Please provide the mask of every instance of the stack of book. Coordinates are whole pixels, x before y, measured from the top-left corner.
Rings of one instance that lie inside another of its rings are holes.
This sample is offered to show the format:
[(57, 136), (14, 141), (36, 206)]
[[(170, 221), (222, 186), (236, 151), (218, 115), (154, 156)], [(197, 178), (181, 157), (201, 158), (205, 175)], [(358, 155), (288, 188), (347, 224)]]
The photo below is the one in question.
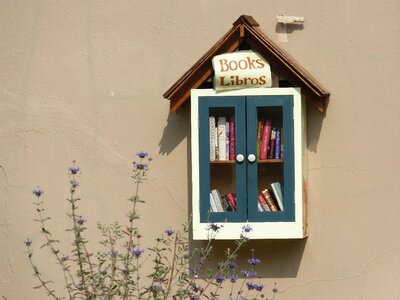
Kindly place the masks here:
[(262, 212), (263, 211), (273, 212), (280, 211), (284, 211), (282, 192), (281, 184), (279, 182), (275, 182), (271, 184), (271, 188), (270, 190), (266, 189), (262, 190), (260, 194), (258, 196), (258, 211)]
[(235, 160), (235, 117), (233, 116), (225, 117), (227, 116), (209, 116), (209, 122), (210, 150), (210, 161), (221, 160)]
[(232, 212), (236, 211), (236, 195), (235, 193), (231, 193), (221, 196), (220, 192), (216, 189), (213, 189), (210, 193), (210, 202), (211, 212)]
[(283, 159), (283, 128), (274, 127), (270, 119), (265, 120), (259, 120), (257, 124), (257, 156), (260, 160), (273, 159)]

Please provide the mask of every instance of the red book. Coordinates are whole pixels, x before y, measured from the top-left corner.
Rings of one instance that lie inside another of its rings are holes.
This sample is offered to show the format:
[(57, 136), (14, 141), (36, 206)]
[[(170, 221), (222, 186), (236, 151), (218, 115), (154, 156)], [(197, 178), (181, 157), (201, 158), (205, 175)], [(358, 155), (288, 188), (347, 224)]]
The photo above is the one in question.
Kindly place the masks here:
[(265, 120), (264, 123), (262, 135), (262, 138), (260, 148), (260, 159), (263, 160), (267, 159), (268, 147), (269, 142), (270, 138), (271, 130), (271, 120)]
[(235, 160), (235, 117), (233, 116), (231, 116), (229, 122), (229, 132), (230, 136), (229, 137), (229, 160)]
[(276, 140), (276, 128), (272, 128), (271, 132), (270, 143), (270, 149), (268, 158), (273, 159), (275, 158), (275, 154)]
[(236, 204), (235, 195), (231, 193), (230, 193), (226, 195), (226, 199), (228, 200), (231, 205), (233, 209), (233, 211), (236, 211)]
[(268, 205), (267, 204), (266, 200), (264, 198), (261, 193), (258, 196), (258, 201), (261, 205), (264, 211), (271, 211)]

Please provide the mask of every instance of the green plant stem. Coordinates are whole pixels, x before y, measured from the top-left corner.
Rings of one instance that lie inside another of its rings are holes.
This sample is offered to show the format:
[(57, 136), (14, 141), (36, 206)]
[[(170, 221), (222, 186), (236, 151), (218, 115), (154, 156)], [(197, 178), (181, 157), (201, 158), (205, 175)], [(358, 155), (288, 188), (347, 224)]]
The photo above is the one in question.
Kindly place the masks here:
[(29, 247), (28, 245), (28, 256), (32, 269), (33, 267), (34, 272), (34, 276), (38, 279), (41, 284), (42, 287), (47, 291), (48, 295), (52, 297), (54, 299), (59, 300), (60, 298), (56, 296), (54, 290), (50, 290), (47, 285), (47, 282), (43, 280), (37, 268), (33, 263), (32, 258), (33, 253)]
[(52, 252), (55, 256), (58, 262), (61, 266), (63, 271), (63, 274), (67, 289), (68, 295), (69, 295), (69, 299), (73, 299), (72, 294), (71, 296), (70, 284), (67, 277), (67, 272), (72, 282), (76, 288), (76, 285), (74, 281), (72, 276), (65, 265), (65, 262), (60, 258), (59, 253), (60, 251), (53, 246), (53, 243), (52, 239), (50, 239), (48, 230), (45, 228), (44, 219), (41, 210), (42, 209), (38, 209), (39, 219), (41, 225), (42, 231), (44, 234), (47, 242), (46, 245), (50, 246), (51, 254)]
[(77, 253), (78, 258), (77, 258), (79, 269), (79, 275), (81, 279), (81, 286), (83, 287), (84, 293), (87, 298), (89, 297), (89, 293), (88, 289), (86, 285), (86, 280), (83, 267), (82, 258), (82, 254), (80, 244), (81, 246), (81, 238), (76, 218), (76, 212), (75, 201), (76, 201), (73, 197), (73, 192), (71, 192), (71, 208), (73, 224), (73, 228), (75, 240), (75, 245)]
[(130, 214), (130, 222), (129, 226), (128, 235), (127, 252), (125, 262), (124, 283), (124, 290), (123, 299), (127, 299), (128, 295), (128, 279), (130, 271), (129, 270), (129, 266), (131, 259), (131, 254), (133, 238), (134, 220), (134, 219), (133, 215), (136, 214), (136, 205), (137, 201), (136, 201), (139, 194), (139, 186), (141, 182), (140, 178), (140, 174), (139, 177), (136, 181), (135, 195), (134, 196), (133, 205), (132, 210)]
[(167, 289), (165, 296), (168, 297), (169, 293), (170, 292), (172, 283), (174, 276), (173, 277), (175, 267), (176, 259), (177, 241), (177, 239), (178, 233), (175, 234), (174, 243), (173, 256), (172, 260), (170, 276), (168, 284)]
[[(220, 274), (220, 272), (221, 272), (225, 269), (229, 262), (232, 256), (233, 258), (237, 252), (241, 247), (244, 243), (244, 242), (242, 239), (238, 244), (236, 248), (228, 258), (227, 258), (222, 266), (215, 275), (216, 276)], [(210, 281), (209, 279), (206, 285), (202, 291), (201, 291), (200, 295), (203, 295), (206, 290), (210, 285), (213, 280), (212, 278)]]

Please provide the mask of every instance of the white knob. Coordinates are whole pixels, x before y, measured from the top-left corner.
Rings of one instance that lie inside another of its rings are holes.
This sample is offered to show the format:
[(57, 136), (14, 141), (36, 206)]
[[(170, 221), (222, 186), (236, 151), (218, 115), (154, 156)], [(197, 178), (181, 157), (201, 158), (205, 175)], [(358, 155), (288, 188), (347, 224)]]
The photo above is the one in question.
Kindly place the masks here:
[(244, 156), (242, 154), (238, 154), (236, 157), (236, 161), (239, 162), (243, 162), (244, 160)]
[(256, 160), (256, 156), (253, 154), (249, 154), (247, 160), (248, 158), (248, 161), (252, 163), (253, 162)]

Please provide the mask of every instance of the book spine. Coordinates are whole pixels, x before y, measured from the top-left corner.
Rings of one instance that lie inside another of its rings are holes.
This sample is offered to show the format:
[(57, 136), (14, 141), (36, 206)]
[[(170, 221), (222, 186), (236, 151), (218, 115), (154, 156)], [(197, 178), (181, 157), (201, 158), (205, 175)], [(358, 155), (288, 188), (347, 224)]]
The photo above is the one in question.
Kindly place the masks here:
[(278, 127), (276, 130), (276, 134), (275, 151), (275, 159), (280, 159), (281, 146), (280, 137), (280, 130)]
[(225, 158), (226, 152), (226, 117), (218, 117), (218, 144), (219, 154), (218, 159), (221, 160), (226, 160), (226, 156)]
[(261, 205), (262, 204), (258, 203), (258, 211), (260, 212), (264, 211), (264, 210)]
[(210, 202), (211, 212), (216, 212), (218, 211), (213, 197), (211, 191), (210, 194)]
[(268, 147), (270, 138), (271, 130), (271, 120), (266, 120), (264, 123), (263, 129), (262, 138), (260, 149), (260, 159), (263, 160), (267, 158)]
[(270, 145), (270, 149), (269, 153), (268, 158), (272, 159), (274, 158), (276, 137), (276, 130), (274, 127), (271, 131), (271, 138)]
[(225, 159), (228, 160), (229, 160), (230, 143), (230, 127), (229, 120), (227, 120), (226, 123), (226, 150)]
[(260, 148), (262, 136), (263, 128), (263, 121), (261, 120), (259, 120), (257, 124), (257, 158), (260, 159)]
[(215, 152), (215, 159), (218, 160), (219, 158), (219, 154), (218, 139), (218, 130), (217, 126), (214, 127), (215, 137), (215, 146), (214, 144)]
[(271, 183), (271, 186), (273, 194), (275, 197), (277, 203), (280, 209), (280, 211), (284, 211), (283, 200), (281, 184), (278, 182), (273, 182), (275, 183)]
[(231, 194), (227, 194), (226, 197), (227, 199), (230, 203), (233, 209), (233, 211), (236, 211), (236, 202), (234, 194), (230, 193)]
[(274, 211), (278, 211), (278, 209), (275, 203), (268, 190), (269, 189), (266, 189), (262, 191), (262, 195), (263, 195), (265, 200), (271, 211), (276, 212)]
[(222, 206), (222, 199), (220, 194), (218, 190), (216, 189), (215, 189), (211, 191), (213, 198), (214, 198), (218, 213), (219, 212), (223, 212), (224, 210)]
[(267, 204), (267, 203), (262, 194), (260, 193), (258, 196), (258, 204), (262, 206), (261, 207), (264, 209), (261, 211), (271, 211), (268, 205)]
[(222, 197), (224, 203), (226, 207), (226, 211), (232, 212), (233, 210), (233, 208), (230, 203), (226, 196), (226, 195)]
[(231, 116), (229, 121), (230, 127), (229, 133), (230, 133), (229, 159), (231, 160), (235, 160), (235, 117), (233, 116)]
[(209, 144), (210, 150), (210, 161), (215, 161), (216, 157), (215, 154), (215, 138), (216, 140), (215, 131), (215, 118), (214, 116), (210, 116), (209, 119), (209, 124), (210, 142), (210, 146)]

